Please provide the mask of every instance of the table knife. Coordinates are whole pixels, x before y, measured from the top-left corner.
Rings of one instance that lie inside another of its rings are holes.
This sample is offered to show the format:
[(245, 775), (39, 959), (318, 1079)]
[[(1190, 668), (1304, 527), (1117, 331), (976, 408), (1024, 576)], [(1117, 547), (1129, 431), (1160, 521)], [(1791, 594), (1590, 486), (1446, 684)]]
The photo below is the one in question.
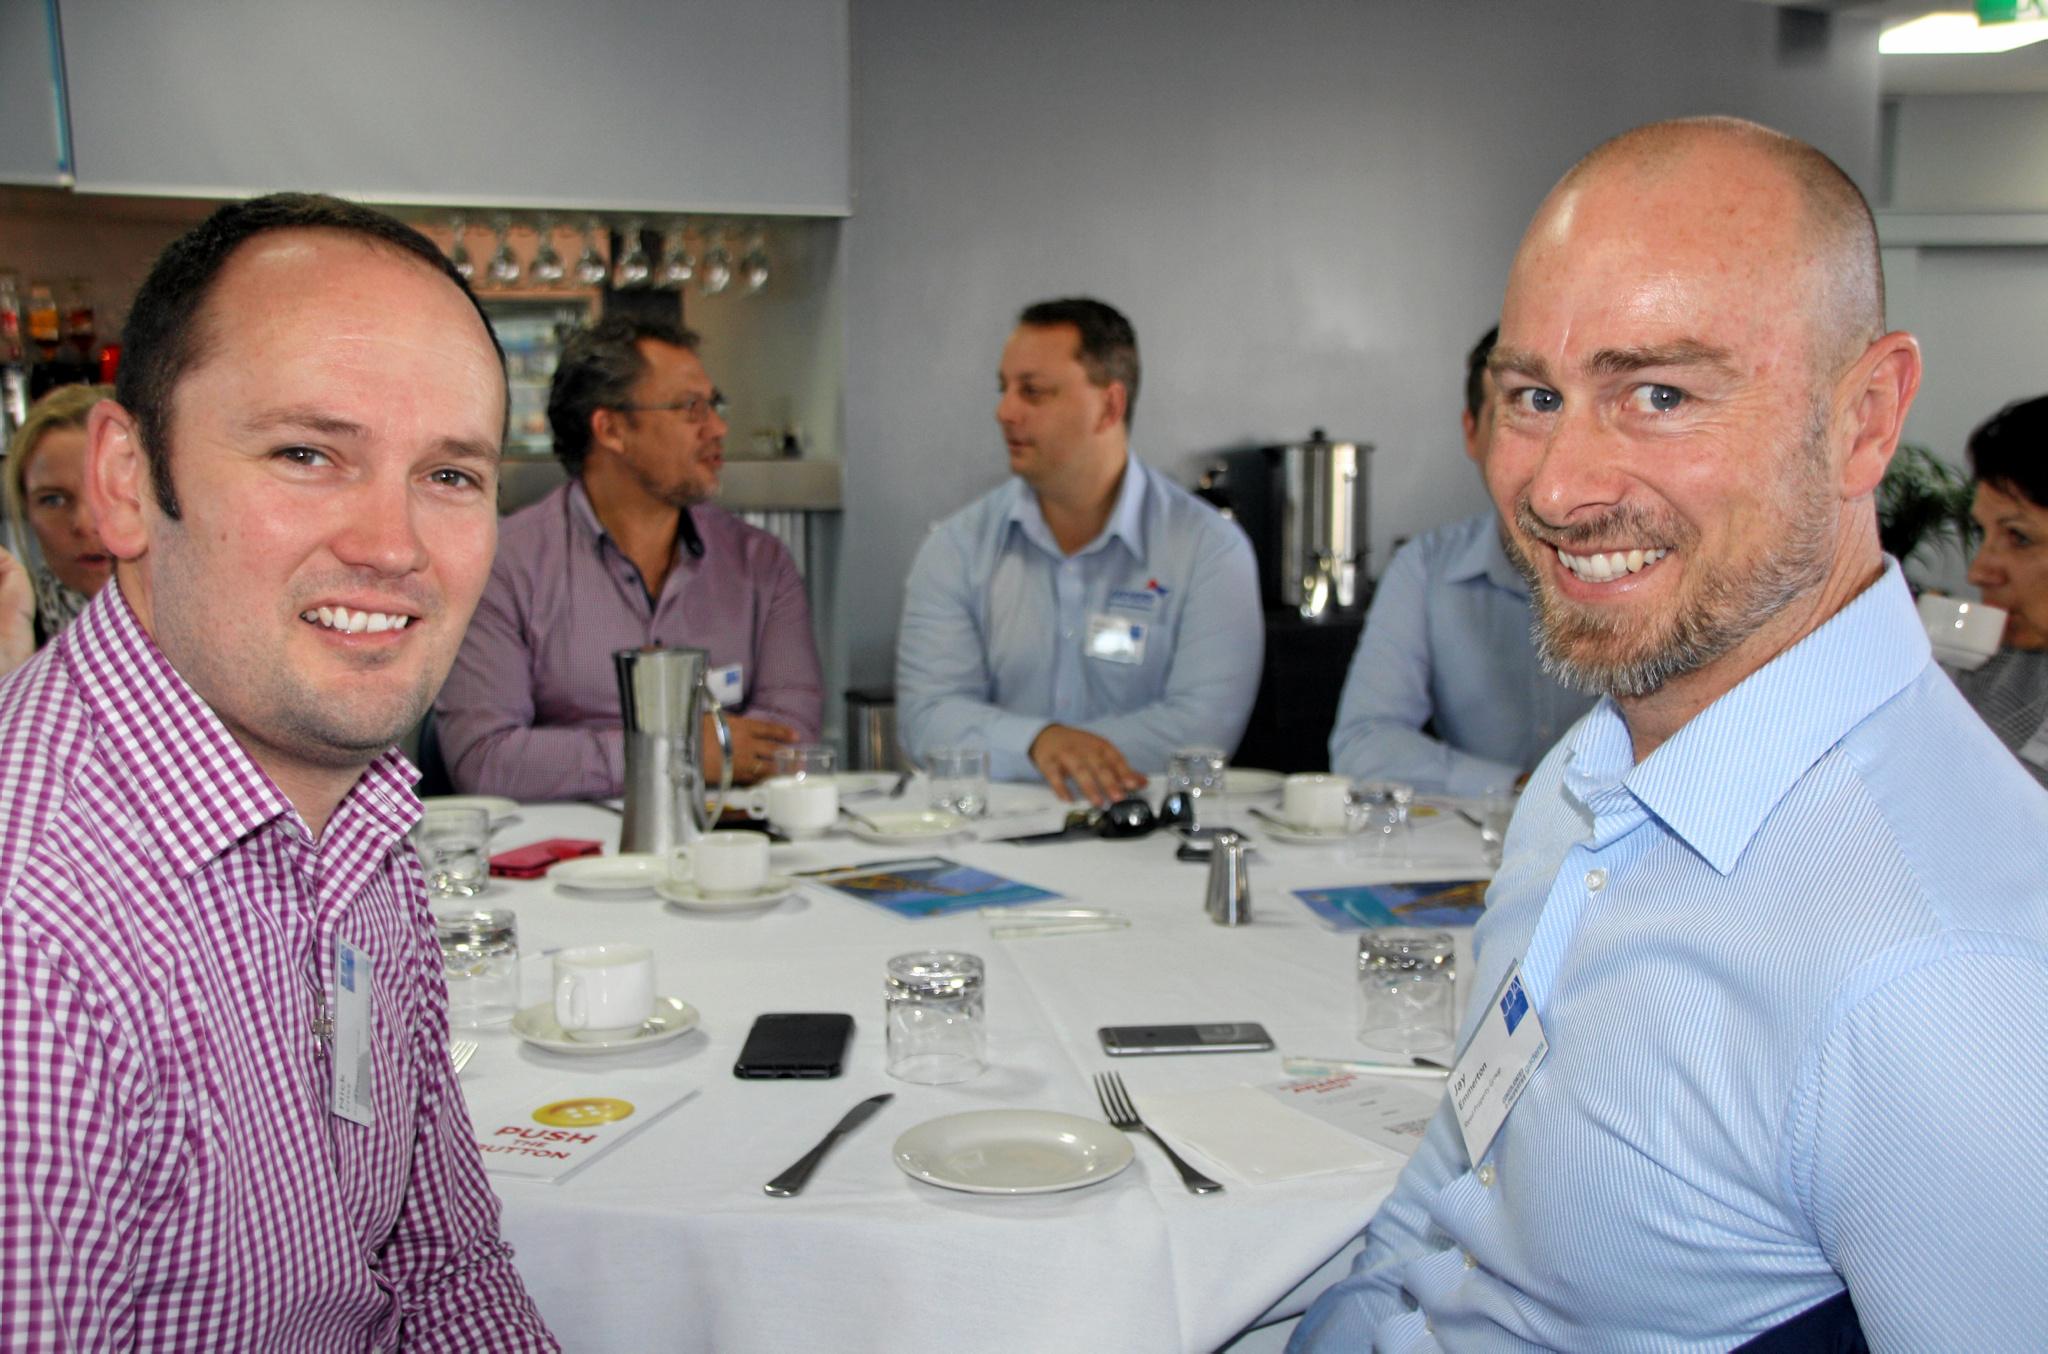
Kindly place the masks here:
[(778, 1197), (793, 1197), (803, 1189), (815, 1167), (835, 1142), (870, 1117), (894, 1096), (892, 1092), (879, 1094), (861, 1102), (851, 1109), (813, 1149), (763, 1187), (767, 1194)]

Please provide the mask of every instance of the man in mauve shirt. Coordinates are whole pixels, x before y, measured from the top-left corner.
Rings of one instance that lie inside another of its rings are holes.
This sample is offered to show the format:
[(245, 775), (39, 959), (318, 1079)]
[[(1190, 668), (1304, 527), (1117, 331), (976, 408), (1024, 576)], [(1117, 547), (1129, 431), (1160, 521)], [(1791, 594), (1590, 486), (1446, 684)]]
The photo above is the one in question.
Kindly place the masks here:
[(391, 747), (440, 684), (486, 577), (496, 537), (495, 491), (507, 400), (501, 353), (472, 296), (431, 243), (395, 220), (330, 198), (284, 195), (226, 207), (166, 250), (135, 299), (116, 398), (94, 408), (88, 426), (86, 488), (116, 573), (76, 622), (0, 687), (0, 1105), (0, 1347), (11, 1349), (547, 1350), (557, 1348), (511, 1264), (450, 1062), (440, 961), (407, 831), (420, 814), (412, 769)]
[[(623, 789), (623, 733), (613, 652), (655, 644), (707, 650), (711, 693), (725, 706), (732, 734), (734, 781), (748, 783), (770, 774), (776, 747), (818, 736), (823, 696), (821, 671), (801, 576), (776, 538), (707, 503), (719, 489), (726, 426), (723, 401), (697, 353), (696, 334), (659, 322), (613, 317), (579, 332), (566, 343), (551, 388), (549, 414), (557, 453), (571, 482), (507, 519), (488, 588), (435, 707), (440, 744), (458, 788), (531, 800), (616, 797)], [(707, 728), (705, 774), (720, 775), (720, 753)]]

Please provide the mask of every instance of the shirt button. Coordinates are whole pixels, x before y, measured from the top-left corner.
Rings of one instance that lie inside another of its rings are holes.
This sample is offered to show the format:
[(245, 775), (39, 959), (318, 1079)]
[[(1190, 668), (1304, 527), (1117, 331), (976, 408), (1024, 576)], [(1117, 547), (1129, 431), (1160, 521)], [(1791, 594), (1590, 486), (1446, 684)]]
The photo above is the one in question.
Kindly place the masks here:
[(1471, 1270), (1477, 1268), (1477, 1262), (1475, 1257), (1467, 1250), (1463, 1255), (1464, 1264), (1466, 1269)]
[(1602, 868), (1595, 868), (1588, 871), (1585, 876), (1585, 886), (1590, 893), (1597, 893), (1603, 889), (1607, 881), (1607, 872)]
[(1492, 1163), (1485, 1163), (1478, 1168), (1476, 1173), (1479, 1183), (1484, 1187), (1490, 1189), (1495, 1181), (1496, 1175), (1495, 1169)]

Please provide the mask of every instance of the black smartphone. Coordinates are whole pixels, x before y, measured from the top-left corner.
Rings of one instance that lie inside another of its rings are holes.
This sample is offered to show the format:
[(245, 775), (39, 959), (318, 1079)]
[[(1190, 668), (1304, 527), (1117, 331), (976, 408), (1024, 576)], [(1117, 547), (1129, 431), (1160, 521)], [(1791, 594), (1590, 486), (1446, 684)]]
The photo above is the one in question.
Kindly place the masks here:
[(1105, 1052), (1113, 1056), (1210, 1052), (1259, 1051), (1271, 1050), (1275, 1045), (1261, 1024), (1250, 1022), (1235, 1023), (1102, 1027), (1097, 1032)]
[(840, 1075), (854, 1024), (852, 1016), (842, 1013), (764, 1013), (755, 1020), (734, 1067), (734, 1076), (747, 1079), (830, 1078)]

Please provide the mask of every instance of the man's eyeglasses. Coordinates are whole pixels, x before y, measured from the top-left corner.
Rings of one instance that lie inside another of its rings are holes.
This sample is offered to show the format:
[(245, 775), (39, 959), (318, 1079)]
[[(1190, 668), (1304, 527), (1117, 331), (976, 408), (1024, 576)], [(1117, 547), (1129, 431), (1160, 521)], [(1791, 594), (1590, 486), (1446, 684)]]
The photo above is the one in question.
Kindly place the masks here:
[(612, 406), (615, 410), (638, 412), (677, 412), (689, 423), (703, 423), (712, 413), (722, 420), (728, 416), (729, 406), (722, 392), (714, 390), (709, 397), (693, 395), (674, 402), (655, 404), (626, 402)]

